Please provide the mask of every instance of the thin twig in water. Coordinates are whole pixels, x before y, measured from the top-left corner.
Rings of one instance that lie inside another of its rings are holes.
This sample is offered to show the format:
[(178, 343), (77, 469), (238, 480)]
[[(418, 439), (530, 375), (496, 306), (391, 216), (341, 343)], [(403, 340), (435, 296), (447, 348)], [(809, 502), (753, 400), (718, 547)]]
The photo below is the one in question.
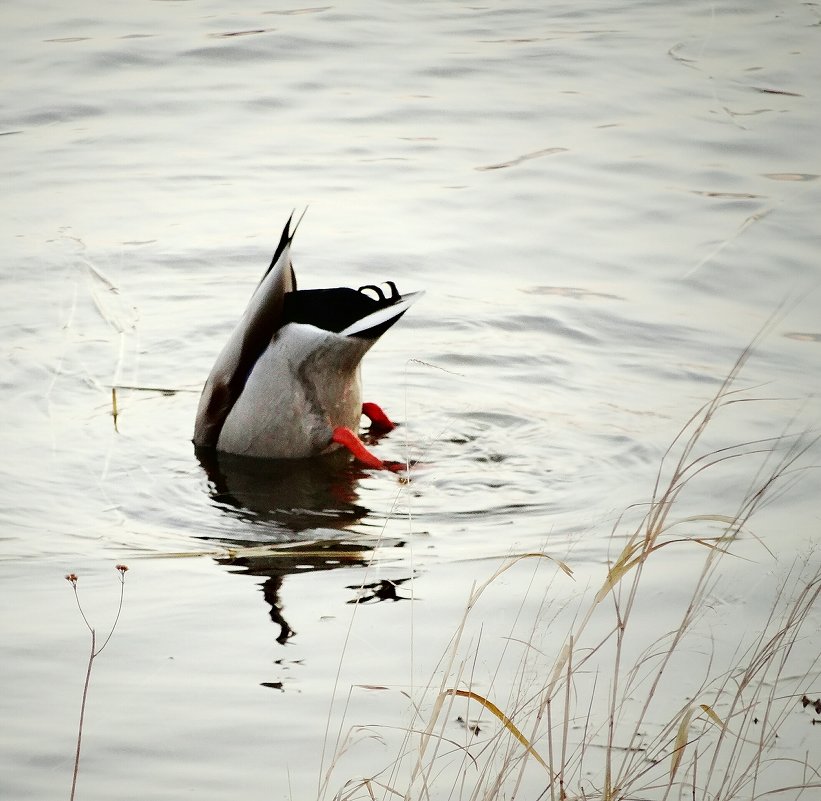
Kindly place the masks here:
[(83, 689), (76, 747), (70, 795), (70, 801), (74, 801), (75, 797), (79, 768), (85, 711), (94, 659), (104, 650), (111, 638), (119, 620), (123, 605), (125, 572), (129, 569), (126, 565), (118, 564), (116, 568), (120, 577), (120, 593), (118, 606), (115, 618), (107, 637), (99, 648), (96, 647), (96, 631), (91, 625), (82, 607), (77, 589), (78, 576), (74, 573), (67, 574), (65, 578), (71, 583), (78, 609), (85, 624), (91, 635), (91, 645)]

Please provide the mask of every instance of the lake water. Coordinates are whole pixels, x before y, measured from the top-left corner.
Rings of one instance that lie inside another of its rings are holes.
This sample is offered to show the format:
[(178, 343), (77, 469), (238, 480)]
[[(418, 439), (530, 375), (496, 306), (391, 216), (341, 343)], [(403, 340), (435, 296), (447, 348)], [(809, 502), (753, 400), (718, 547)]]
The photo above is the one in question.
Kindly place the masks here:
[[(78, 799), (330, 799), (348, 780), (369, 776), (401, 786), (390, 767), (405, 728), (423, 728), (447, 644), (461, 622), (472, 582), (483, 582), (511, 555), (540, 551), (569, 564), (575, 579), (525, 560), (503, 575), (471, 613), (466, 688), (513, 703), (500, 655), (518, 638), (533, 641), (548, 660), (557, 643), (552, 607), (573, 610), (598, 587), (649, 497), (665, 450), (688, 419), (714, 394), (744, 348), (763, 331), (736, 385), (751, 402), (726, 406), (710, 424), (702, 451), (803, 432), (809, 450), (740, 537), (706, 598), (699, 630), (718, 654), (764, 626), (772, 601), (797, 559), (812, 577), (819, 569), (819, 450), (810, 431), (821, 419), (821, 74), (819, 5), (698, 2), (349, 3), (315, 8), (266, 3), (253, 8), (204, 0), (110, 4), (43, 0), (5, 4), (1, 144), (4, 165), (2, 291), (5, 457), (2, 464), (0, 798), (18, 801), (68, 797), (89, 637), (63, 575), (75, 571), (85, 612), (102, 635), (118, 607), (117, 563), (129, 564), (122, 617), (94, 668), (86, 715)], [(364, 359), (365, 394), (403, 424), (373, 447), (383, 458), (419, 460), (409, 482), (339, 463), (206, 469), (190, 443), (199, 389), (260, 276), (289, 212), (308, 206), (292, 252), (301, 287), (358, 285), (387, 279), (427, 294)], [(686, 542), (653, 554), (633, 627), (640, 643), (675, 626), (706, 549)], [(692, 484), (676, 515), (731, 515), (763, 475), (761, 454), (727, 461)], [(796, 698), (773, 756), (818, 762), (818, 732)], [(818, 610), (810, 615), (786, 673), (808, 677), (804, 692), (818, 696)], [(667, 698), (674, 709), (697, 694), (688, 665), (708, 649), (691, 644)], [(359, 586), (394, 580), (400, 600), (383, 600)], [(453, 743), (468, 736), (453, 711), (443, 732)], [(603, 784), (593, 765), (576, 792)], [(792, 441), (746, 448), (784, 453)], [(532, 798), (544, 784), (543, 774), (524, 783)], [(482, 708), (464, 703), (458, 714), (473, 720)], [(455, 786), (446, 781), (429, 792), (446, 798)], [(485, 711), (483, 732), (501, 728)]]

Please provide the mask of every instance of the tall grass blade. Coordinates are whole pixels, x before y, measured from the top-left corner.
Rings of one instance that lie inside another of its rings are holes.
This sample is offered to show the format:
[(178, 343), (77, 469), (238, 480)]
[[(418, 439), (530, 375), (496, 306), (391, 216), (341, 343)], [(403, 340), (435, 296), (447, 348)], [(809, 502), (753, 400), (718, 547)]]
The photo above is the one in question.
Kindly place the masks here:
[(445, 696), (455, 696), (464, 697), (478, 702), (499, 719), (505, 727), (548, 772), (553, 777), (553, 771), (538, 753), (530, 742), (520, 731), (515, 725), (493, 702), (477, 693), (469, 690), (448, 689), (440, 696), (439, 705), (443, 701)]
[(670, 771), (670, 782), (673, 782), (681, 763), (688, 740), (690, 722), (694, 711), (691, 706), (685, 713), (679, 725), (676, 738), (674, 744), (674, 750), (671, 762)]

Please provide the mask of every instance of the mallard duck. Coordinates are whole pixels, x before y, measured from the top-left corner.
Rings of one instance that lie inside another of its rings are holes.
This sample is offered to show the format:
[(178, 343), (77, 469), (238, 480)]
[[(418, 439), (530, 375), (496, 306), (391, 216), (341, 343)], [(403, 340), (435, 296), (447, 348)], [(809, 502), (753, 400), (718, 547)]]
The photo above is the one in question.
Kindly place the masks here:
[(217, 358), (204, 387), (197, 412), (193, 441), (195, 446), (245, 456), (274, 459), (314, 457), (344, 447), (367, 466), (380, 468), (389, 466), (366, 449), (356, 433), (363, 414), (369, 418), (374, 432), (390, 431), (395, 425), (376, 403), (362, 403), (360, 363), (364, 355), (422, 293), (400, 294), (394, 282), (359, 287), (298, 290), (290, 253), (297, 226), (291, 232), (292, 214), (286, 223), (272, 259), (240, 321)]

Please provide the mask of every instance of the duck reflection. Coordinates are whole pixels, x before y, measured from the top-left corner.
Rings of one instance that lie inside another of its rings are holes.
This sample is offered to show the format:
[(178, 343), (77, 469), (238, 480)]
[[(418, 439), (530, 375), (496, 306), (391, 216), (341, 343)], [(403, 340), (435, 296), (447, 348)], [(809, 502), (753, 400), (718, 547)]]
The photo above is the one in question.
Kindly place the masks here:
[(341, 566), (365, 566), (368, 562), (368, 551), (373, 549), (358, 543), (341, 540), (314, 540), (293, 544), (264, 547), (247, 547), (237, 553), (215, 559), (220, 564), (238, 572), (266, 578), (262, 585), (264, 599), (270, 608), (269, 614), (273, 623), (281, 630), (275, 640), (284, 645), (295, 633), (284, 617), (280, 594), (284, 577), (292, 573), (332, 569)]
[(383, 579), (379, 581), (360, 585), (347, 585), (346, 589), (356, 590), (357, 596), (346, 603), (350, 604), (361, 604), (373, 602), (390, 601), (412, 600), (412, 598), (397, 593), (397, 588), (413, 577), (409, 576), (401, 579)]
[(284, 529), (284, 533), (297, 532), (319, 527), (343, 529), (365, 518), (371, 510), (358, 503), (357, 484), (366, 473), (350, 462), (345, 453), (338, 452), (316, 459), (266, 460), (220, 453), (212, 449), (197, 449), (197, 455), (209, 479), (211, 499), (225, 511), (239, 518)]
[[(264, 460), (220, 453), (210, 449), (197, 449), (197, 456), (209, 479), (209, 492), (214, 503), (225, 513), (246, 524), (218, 540), (234, 547), (215, 561), (235, 572), (263, 577), (263, 596), (270, 609), (271, 621), (280, 628), (276, 641), (284, 645), (295, 633), (284, 617), (280, 594), (284, 579), (290, 574), (368, 565), (378, 538), (348, 530), (355, 524), (365, 522), (371, 510), (359, 502), (358, 483), (368, 473), (353, 464), (343, 452), (317, 459), (293, 460)], [(394, 587), (408, 579), (391, 581), (393, 593), (376, 586), (354, 587), (360, 594), (349, 603), (399, 600)], [(404, 541), (379, 539), (378, 547), (403, 547)]]

